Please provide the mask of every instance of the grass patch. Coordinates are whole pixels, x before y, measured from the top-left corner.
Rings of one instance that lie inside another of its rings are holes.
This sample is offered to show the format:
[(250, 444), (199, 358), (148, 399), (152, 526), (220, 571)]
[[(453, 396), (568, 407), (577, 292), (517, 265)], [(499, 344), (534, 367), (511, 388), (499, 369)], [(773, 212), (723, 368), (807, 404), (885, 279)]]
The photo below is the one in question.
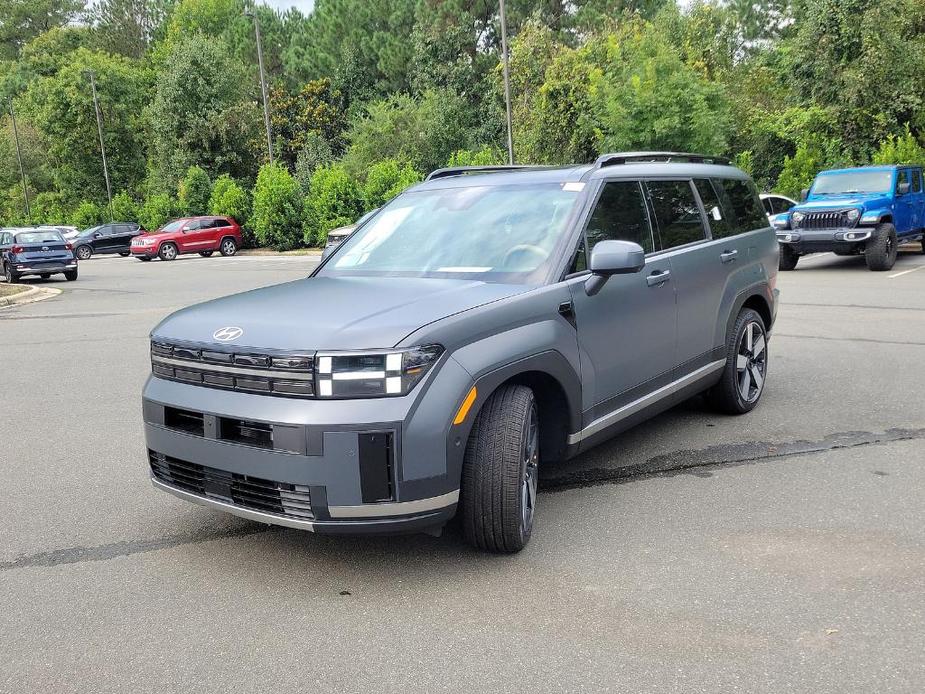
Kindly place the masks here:
[(31, 287), (27, 286), (17, 285), (0, 284), (0, 297), (6, 297), (15, 295), (28, 290)]

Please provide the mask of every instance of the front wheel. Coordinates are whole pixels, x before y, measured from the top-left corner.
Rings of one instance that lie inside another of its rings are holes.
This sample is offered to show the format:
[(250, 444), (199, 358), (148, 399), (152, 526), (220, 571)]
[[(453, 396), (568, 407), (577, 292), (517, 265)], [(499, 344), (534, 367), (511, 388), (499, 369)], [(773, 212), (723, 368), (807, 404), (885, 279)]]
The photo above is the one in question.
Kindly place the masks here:
[(172, 243), (163, 243), (158, 252), (160, 259), (164, 261), (171, 261), (175, 260), (178, 254), (178, 250), (176, 245)]
[(768, 352), (766, 328), (763, 320), (757, 312), (751, 309), (743, 309), (739, 314), (727, 340), (726, 349), (726, 360), (721, 379), (708, 393), (708, 398), (717, 409), (728, 414), (744, 414), (755, 408), (760, 400), (766, 381), (768, 362)]
[(221, 241), (220, 251), (222, 255), (227, 257), (235, 255), (237, 250), (237, 245), (234, 239), (230, 238), (226, 238)]
[(86, 260), (90, 258), (92, 254), (92, 249), (88, 246), (84, 245), (80, 245), (75, 249), (75, 254), (79, 260)]
[(484, 404), (476, 419), (469, 437), (464, 459), (461, 489), (462, 524), (467, 541), (479, 549), (497, 553), (512, 553), (521, 550), (528, 542), (532, 533), (537, 492), (539, 455), (539, 423), (535, 399), (531, 389), (521, 385), (505, 385), (494, 393)]
[(791, 271), (795, 269), (799, 259), (799, 255), (790, 247), (782, 244), (780, 247), (779, 270), (784, 271)]
[(889, 271), (895, 263), (898, 249), (895, 228), (891, 223), (885, 223), (878, 226), (874, 236), (867, 243), (865, 250), (865, 258), (869, 271)]
[(65, 272), (64, 275), (67, 281), (76, 281), (78, 278), (78, 270), (76, 269), (74, 270)]

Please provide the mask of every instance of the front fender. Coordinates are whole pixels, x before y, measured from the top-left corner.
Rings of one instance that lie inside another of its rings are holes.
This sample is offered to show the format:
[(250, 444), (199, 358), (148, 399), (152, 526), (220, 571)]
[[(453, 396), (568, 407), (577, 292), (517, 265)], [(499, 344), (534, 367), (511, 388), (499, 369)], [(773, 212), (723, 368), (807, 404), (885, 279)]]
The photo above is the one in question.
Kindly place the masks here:
[(874, 226), (888, 220), (892, 220), (893, 212), (890, 207), (879, 207), (877, 208), (863, 211), (859, 222), (859, 226)]

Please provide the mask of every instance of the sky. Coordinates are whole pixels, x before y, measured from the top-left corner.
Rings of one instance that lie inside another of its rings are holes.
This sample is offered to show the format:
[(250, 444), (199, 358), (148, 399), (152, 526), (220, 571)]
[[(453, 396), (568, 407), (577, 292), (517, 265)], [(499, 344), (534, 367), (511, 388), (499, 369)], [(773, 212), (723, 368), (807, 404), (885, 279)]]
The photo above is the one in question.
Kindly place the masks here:
[(315, 0), (259, 0), (261, 3), (284, 11), (290, 7), (294, 7), (300, 10), (303, 14), (307, 14), (311, 12)]

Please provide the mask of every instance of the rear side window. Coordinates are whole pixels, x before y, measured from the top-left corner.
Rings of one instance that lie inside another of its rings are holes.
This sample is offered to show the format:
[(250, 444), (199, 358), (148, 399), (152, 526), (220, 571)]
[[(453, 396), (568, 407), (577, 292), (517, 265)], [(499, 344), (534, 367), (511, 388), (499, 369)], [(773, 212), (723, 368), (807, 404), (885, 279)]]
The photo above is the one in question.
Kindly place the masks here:
[(588, 248), (592, 249), (597, 242), (604, 240), (619, 240), (637, 243), (648, 253), (653, 252), (654, 246), (652, 233), (640, 184), (635, 181), (614, 181), (605, 183), (586, 229)]
[(727, 213), (735, 227), (735, 233), (743, 233), (759, 229), (767, 228), (769, 224), (767, 217), (754, 184), (749, 181), (737, 179), (713, 179), (714, 186), (721, 195), (728, 203)]
[[(713, 239), (725, 238), (735, 234), (734, 218), (729, 215), (727, 211), (728, 203), (724, 205), (713, 183), (707, 179), (695, 179), (695, 185), (708, 217)], [(768, 198), (763, 201), (768, 203)]]
[(667, 181), (651, 181), (646, 183), (658, 231), (658, 250), (664, 250), (704, 240), (705, 234), (700, 209), (696, 201), (692, 187), (688, 180), (671, 180)]
[(922, 188), (921, 175), (921, 171), (917, 170), (911, 170), (912, 181), (911, 190), (913, 192), (921, 192)]

